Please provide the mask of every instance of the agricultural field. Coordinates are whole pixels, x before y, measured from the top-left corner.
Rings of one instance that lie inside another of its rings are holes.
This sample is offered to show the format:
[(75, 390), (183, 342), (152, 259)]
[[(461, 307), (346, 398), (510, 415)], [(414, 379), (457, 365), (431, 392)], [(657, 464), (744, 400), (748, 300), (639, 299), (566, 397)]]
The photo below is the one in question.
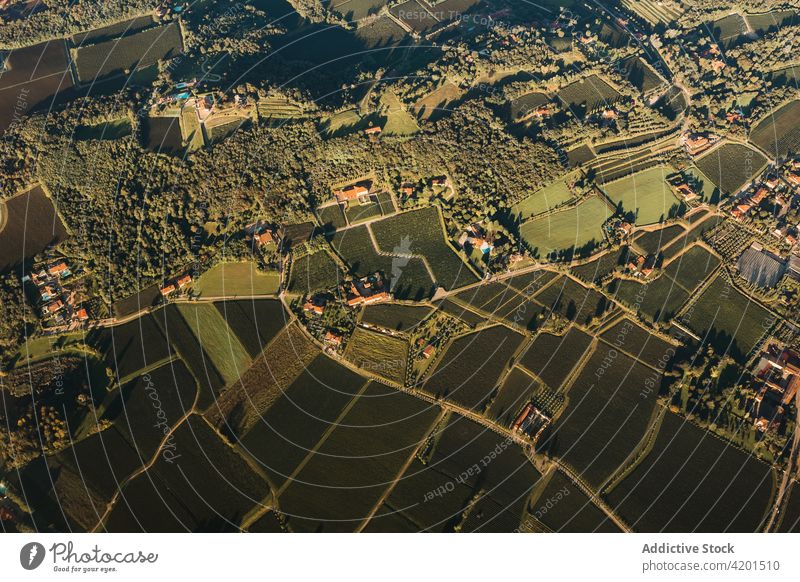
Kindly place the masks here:
[(285, 122), (290, 120), (303, 118), (306, 115), (302, 105), (282, 96), (270, 96), (259, 100), (257, 106), (257, 110), (259, 117), (270, 122)]
[(366, 386), (366, 380), (350, 370), (324, 355), (318, 355), (283, 392), (246, 433), (239, 436), (237, 448), (255, 461), (262, 470), (268, 475), (273, 486), (280, 487), (285, 483), (326, 432), (334, 428), (340, 416), (350, 402)]
[(596, 74), (567, 85), (557, 93), (558, 98), (574, 116), (581, 118), (585, 115), (601, 107), (607, 107), (613, 105), (621, 96), (616, 90)]
[(695, 162), (697, 168), (715, 184), (724, 194), (733, 194), (752, 179), (763, 168), (767, 161), (763, 154), (747, 146), (736, 143), (726, 143), (709, 152)]
[(568, 151), (567, 154), (568, 163), (571, 168), (582, 166), (594, 160), (596, 155), (590, 146), (586, 144), (582, 144)]
[(157, 452), (165, 435), (165, 431), (175, 426), (192, 411), (197, 394), (196, 382), (184, 363), (179, 360), (175, 360), (148, 373), (137, 377), (120, 388), (116, 397), (104, 411), (104, 418), (114, 422), (114, 426), (135, 450), (143, 462), (148, 462)]
[(630, 256), (630, 251), (629, 247), (625, 246), (616, 251), (606, 252), (596, 259), (572, 268), (570, 272), (572, 275), (583, 281), (588, 283), (599, 282), (612, 273), (619, 267), (626, 264), (629, 260)]
[(655, 406), (662, 375), (627, 356), (600, 344), (590, 358), (567, 394), (568, 403), (550, 432), (541, 439), (541, 446), (570, 465), (590, 484), (597, 487), (620, 467), (646, 433)]
[[(181, 517), (178, 521), (183, 527), (179, 530), (218, 532), (239, 530), (244, 517), (262, 504), (270, 496), (270, 489), (263, 476), (255, 472), (236, 451), (221, 440), (219, 436), (201, 417), (193, 415), (176, 430), (173, 436), (176, 451), (180, 451), (180, 456), (169, 460), (160, 454), (155, 464), (122, 490), (124, 501), (116, 504), (105, 525), (107, 531), (119, 531), (131, 526), (130, 531), (138, 531), (142, 527), (136, 524), (142, 516), (145, 523), (153, 519), (165, 519), (152, 514), (168, 512)], [(147, 486), (132, 488), (136, 483), (143, 480), (152, 482), (156, 490), (165, 490), (168, 495), (151, 498), (141, 494), (150, 490)]]
[(656, 255), (664, 247), (678, 237), (684, 234), (687, 230), (680, 224), (671, 224), (667, 226), (647, 232), (643, 232), (634, 238), (634, 244), (648, 255)]
[(795, 482), (790, 491), (788, 501), (784, 508), (780, 523), (777, 531), (784, 533), (793, 533), (800, 532), (800, 486)]
[(73, 35), (70, 39), (73, 45), (78, 46), (98, 43), (130, 35), (150, 27), (154, 25), (154, 21), (151, 15), (145, 15), (113, 24), (108, 26)]
[(534, 216), (551, 210), (573, 199), (574, 195), (569, 186), (569, 180), (575, 176), (568, 176), (568, 177), (552, 184), (534, 193), (512, 206), (511, 211), (512, 215), (518, 222), (523, 222)]
[(609, 289), (613, 297), (635, 310), (641, 315), (653, 322), (663, 322), (672, 318), (690, 298), (689, 294), (669, 277), (661, 276), (653, 280), (642, 282), (626, 279), (613, 281)]
[(664, 270), (664, 275), (668, 276), (684, 289), (691, 294), (720, 264), (720, 260), (701, 246), (695, 245), (669, 263)]
[(415, 118), (407, 111), (394, 92), (388, 91), (381, 96), (381, 115), (386, 118), (383, 128), (383, 133), (387, 135), (400, 136), (408, 136), (416, 134), (420, 129)]
[(382, 215), (380, 204), (371, 201), (367, 203), (349, 206), (344, 212), (345, 215), (349, 224), (355, 224), (379, 217)]
[(213, 402), (226, 383), (225, 379), (214, 365), (204, 346), (198, 339), (179, 310), (177, 304), (170, 304), (153, 315), (158, 321), (164, 334), (177, 355), (181, 357), (197, 380), (200, 388), (200, 395), (198, 399), (198, 408), (203, 409)]
[(452, 83), (446, 82), (415, 103), (414, 110), (418, 118), (428, 121), (434, 121), (442, 117), (448, 112), (448, 108), (462, 96), (462, 91), (459, 87)]
[[(366, 226), (358, 226), (332, 234), (328, 234), (327, 238), (334, 249), (350, 267), (351, 271), (358, 276), (364, 276), (378, 272), (383, 273), (390, 281), (391, 290), (394, 297), (398, 299), (420, 300), (432, 297), (434, 285), (422, 260), (415, 258), (403, 259), (396, 262), (391, 255), (381, 255), (376, 251)], [(393, 279), (393, 264), (398, 267), (399, 263), (404, 263), (399, 278)]]
[(342, 111), (334, 114), (323, 120), (321, 127), (322, 133), (327, 137), (334, 137), (343, 135), (365, 128), (367, 122), (358, 112), (355, 108)]
[(353, 21), (360, 20), (376, 13), (384, 6), (388, 4), (388, 0), (331, 0), (329, 5), (332, 10), (349, 21)]
[(179, 117), (148, 117), (142, 120), (143, 132), (143, 145), (152, 152), (170, 155), (177, 155), (184, 151), (183, 135), (181, 130)]
[(533, 395), (541, 388), (541, 384), (534, 378), (516, 366), (506, 377), (496, 396), (492, 401), (488, 411), (488, 416), (502, 426), (509, 427), (514, 421), (521, 410), (531, 399)]
[(471, 287), (460, 292), (453, 296), (459, 301), (471, 307), (479, 310), (489, 315), (495, 314), (499, 309), (503, 305), (510, 300), (514, 299), (517, 295), (514, 290), (506, 286), (503, 282), (494, 281)]
[(255, 357), (262, 352), (267, 343), (274, 338), (287, 322), (288, 317), (280, 300), (259, 299), (257, 300), (230, 300), (215, 302), (214, 306), (218, 309), (229, 328), (234, 332), (251, 357)]
[(724, 217), (716, 215), (710, 216), (699, 213), (692, 216), (689, 220), (691, 227), (685, 234), (662, 248), (662, 252), (665, 260), (669, 260), (676, 256), (697, 241), (701, 240), (704, 234), (711, 230), (724, 221)]
[(620, 71), (632, 85), (644, 93), (647, 93), (664, 85), (665, 81), (653, 69), (650, 65), (637, 56), (633, 56), (623, 60), (620, 64)]
[(145, 315), (137, 319), (117, 326), (96, 329), (87, 333), (86, 342), (101, 353), (105, 361), (106, 366), (112, 370), (113, 376), (116, 381), (121, 381), (143, 369), (150, 368), (165, 362), (172, 356), (169, 346), (156, 321), (156, 315)]
[(291, 266), (290, 276), (287, 290), (291, 293), (304, 294), (333, 288), (342, 282), (342, 276), (336, 263), (326, 250), (320, 250), (313, 253), (308, 253), (294, 259)]
[(53, 203), (40, 186), (36, 186), (31, 189), (15, 196), (0, 203), (0, 272), (5, 272), (28, 261), (49, 247), (57, 245), (67, 238), (68, 233), (59, 216)]
[(358, 28), (355, 32), (355, 37), (359, 39), (367, 48), (380, 48), (397, 45), (407, 36), (406, 31), (397, 23), (387, 16), (383, 16), (366, 25)]
[(558, 276), (557, 272), (545, 270), (535, 270), (527, 273), (515, 275), (503, 281), (510, 287), (518, 291), (523, 295), (528, 296), (532, 296), (541, 289)]
[(81, 125), (76, 127), (74, 134), (74, 138), (81, 141), (90, 140), (108, 140), (110, 141), (119, 140), (132, 134), (132, 128), (130, 120), (126, 116), (112, 121), (91, 125)]
[(615, 205), (623, 208), (626, 213), (631, 213), (635, 218), (635, 224), (639, 226), (651, 224), (665, 220), (676, 210), (679, 203), (670, 186), (665, 180), (666, 176), (674, 172), (671, 167), (663, 166), (657, 166), (628, 176), (616, 181), (604, 183), (602, 187), (604, 191)]
[(620, 531), (618, 527), (566, 476), (561, 471), (555, 471), (552, 476), (535, 501), (530, 504), (529, 514), (555, 532), (572, 533), (586, 533), (590, 532), (607, 533), (616, 533)]
[(678, 19), (684, 10), (680, 3), (674, 0), (622, 0), (623, 5), (653, 25), (660, 24), (667, 24)]
[(584, 325), (589, 324), (593, 318), (602, 315), (611, 305), (607, 298), (599, 292), (585, 287), (568, 277), (563, 277), (549, 285), (535, 296), (535, 301), (543, 306), (551, 313), (557, 314), (571, 321)]
[(720, 44), (727, 47), (736, 44), (744, 37), (747, 32), (747, 24), (742, 14), (734, 13), (704, 25), (705, 27), (714, 37)]
[(248, 353), (237, 337), (227, 325), (221, 313), (211, 303), (178, 303), (177, 308), (201, 345), (204, 353), (208, 355), (214, 368), (219, 372), (226, 385), (238, 380), (250, 364), (251, 359)]
[(744, 452), (676, 415), (668, 412), (665, 416), (652, 449), (627, 477), (606, 495), (608, 501), (636, 531), (653, 532), (756, 532), (761, 528), (774, 489), (774, 478), (770, 467)]
[(432, 312), (431, 307), (403, 304), (378, 304), (365, 306), (360, 319), (361, 323), (363, 323), (394, 331), (406, 332), (414, 328)]
[(5, 57), (5, 65), (0, 71), (0, 133), (4, 132), (11, 124), (20, 108), (20, 102), (28, 109), (42, 108), (54, 102), (58, 94), (70, 90), (73, 85), (68, 62), (68, 56), (63, 42), (48, 42), (33, 46), (11, 50)]
[(344, 357), (360, 368), (366, 371), (402, 385), (405, 381), (408, 359), (409, 344), (406, 340), (357, 327), (348, 342)]
[(465, 323), (469, 326), (473, 328), (487, 321), (484, 317), (449, 299), (446, 299), (439, 303), (437, 307), (441, 312), (449, 315)]
[[(414, 530), (437, 532), (512, 532), (519, 527), (530, 491), (540, 476), (521, 449), (509, 440), (473, 422), (453, 414), (446, 424), (442, 423), (429, 440), (431, 446), (424, 451), (424, 463), (416, 457), (391, 491), (384, 506), (376, 514), (366, 531), (380, 531), (390, 527), (381, 522), (396, 523), (398, 516), (411, 523)], [(447, 494), (439, 496), (431, 495), (440, 487), (447, 487)], [(479, 472), (465, 473), (469, 467), (478, 466)], [(463, 475), (469, 475), (468, 479), (459, 479)], [(491, 462), (484, 460), (488, 454)]]
[(408, 1), (397, 4), (390, 9), (391, 14), (397, 18), (416, 33), (423, 34), (438, 24), (438, 20), (421, 4), (416, 0), (406, 0)]
[(540, 256), (545, 257), (555, 252), (573, 249), (580, 250), (583, 246), (598, 244), (603, 241), (602, 225), (614, 212), (597, 196), (584, 200), (574, 207), (523, 223), (520, 227), (520, 234), (530, 248), (536, 251)]
[(650, 333), (645, 329), (630, 319), (626, 317), (604, 332), (599, 337), (611, 346), (632, 356), (644, 363), (659, 367), (665, 367), (674, 354), (676, 349), (673, 345), (661, 338)]
[(280, 285), (280, 274), (276, 271), (261, 271), (253, 261), (244, 262), (225, 262), (219, 263), (201, 275), (192, 286), (193, 290), (201, 297), (227, 297), (268, 295), (277, 293)]
[(554, 391), (559, 389), (589, 348), (593, 337), (574, 327), (570, 327), (564, 335), (559, 336), (548, 333), (542, 333), (536, 337), (527, 350), (519, 359), (518, 364), (533, 373)]
[(321, 226), (325, 232), (332, 232), (347, 226), (347, 222), (341, 204), (332, 204), (318, 209), (317, 212)]
[(750, 133), (750, 141), (772, 157), (783, 157), (796, 152), (800, 146), (800, 101), (794, 100), (782, 106), (775, 111), (770, 113), (753, 127)]
[(476, 282), (478, 278), (456, 252), (446, 239), (440, 214), (437, 207), (428, 207), (422, 209), (395, 215), (370, 225), (379, 247), (384, 253), (397, 253), (399, 248), (401, 254), (412, 254), (425, 257), (436, 279), (436, 284), (449, 290)]
[(373, 382), (368, 385), (364, 393), (358, 396), (336, 427), (324, 438), (296, 476), (279, 496), (280, 509), (287, 514), (290, 528), (296, 532), (327, 531), (354, 531), (364, 522), (385, 491), (390, 488), (433, 425), (439, 414), (438, 408), (406, 394)]
[(148, 29), (118, 39), (80, 46), (73, 50), (79, 83), (85, 84), (118, 73), (128, 74), (132, 71), (156, 64), (160, 60), (167, 60), (173, 58), (182, 52), (183, 46), (180, 29), (176, 23)]
[(683, 323), (705, 338), (705, 341), (719, 350), (730, 354), (734, 357), (746, 357), (757, 344), (759, 340), (771, 327), (776, 320), (764, 307), (740, 293), (729, 283), (725, 274), (721, 272), (693, 304), (681, 319)]
[(537, 92), (531, 92), (523, 95), (517, 98), (512, 100), (508, 103), (509, 117), (512, 121), (518, 121), (525, 118), (537, 109), (549, 103), (550, 99), (545, 93)]
[(319, 354), (319, 349), (295, 323), (285, 326), (266, 347), (260, 356), (254, 359), (252, 366), (246, 371), (241, 380), (225, 390), (206, 414), (210, 422), (226, 434), (237, 435), (244, 434), (258, 422), (261, 414), (279, 399), (284, 392), (300, 375)]
[(427, 392), (437, 397), (443, 397), (472, 410), (482, 411), (486, 405), (489, 398), (496, 389), (509, 360), (523, 343), (523, 336), (502, 325), (497, 325), (456, 339), (450, 344), (435, 371), (430, 375), (423, 388)]
[(787, 10), (775, 10), (763, 13), (749, 14), (744, 15), (747, 22), (754, 31), (762, 35), (771, 32), (775, 32), (786, 26), (797, 24), (797, 18), (798, 14), (795, 10), (789, 9)]

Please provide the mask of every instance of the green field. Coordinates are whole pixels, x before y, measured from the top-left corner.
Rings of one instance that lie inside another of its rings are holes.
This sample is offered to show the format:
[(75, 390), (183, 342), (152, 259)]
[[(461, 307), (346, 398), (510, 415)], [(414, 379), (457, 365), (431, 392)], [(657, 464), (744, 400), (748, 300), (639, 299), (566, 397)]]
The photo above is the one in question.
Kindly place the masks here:
[(193, 286), (194, 291), (201, 296), (210, 297), (230, 297), (274, 294), (278, 292), (280, 281), (280, 273), (273, 271), (266, 272), (258, 270), (254, 262), (239, 262), (227, 263), (223, 262), (216, 265), (200, 276)]
[(177, 307), (216, 369), (222, 376), (226, 384), (230, 384), (240, 378), (242, 373), (248, 368), (251, 360), (249, 355), (236, 335), (230, 330), (220, 312), (210, 303), (178, 303)]
[(614, 212), (598, 197), (591, 197), (582, 202), (575, 207), (553, 213), (547, 216), (523, 223), (520, 227), (520, 234), (530, 248), (537, 251), (540, 256), (545, 257), (554, 252), (573, 249), (579, 250), (587, 245), (593, 246), (603, 241), (602, 225)]
[(357, 327), (349, 341), (345, 353), (345, 358), (360, 368), (369, 372), (400, 384), (404, 384), (408, 359), (409, 344), (406, 340)]
[(633, 213), (636, 225), (645, 225), (663, 221), (677, 208), (678, 202), (665, 178), (668, 175), (674, 172), (673, 168), (665, 166), (657, 166), (612, 182), (603, 184), (603, 189), (615, 205), (621, 206), (625, 212)]
[(569, 177), (544, 188), (534, 193), (512, 206), (511, 211), (514, 219), (523, 222), (534, 216), (555, 208), (562, 204), (570, 200), (575, 197), (568, 186)]
[(726, 194), (731, 194), (737, 191), (754, 177), (763, 167), (767, 161), (763, 154), (747, 146), (736, 143), (725, 143), (696, 161), (697, 168)]
[(797, 151), (800, 146), (800, 101), (794, 100), (782, 106), (778, 109), (770, 113), (753, 127), (750, 133), (750, 141), (773, 157), (782, 157)]

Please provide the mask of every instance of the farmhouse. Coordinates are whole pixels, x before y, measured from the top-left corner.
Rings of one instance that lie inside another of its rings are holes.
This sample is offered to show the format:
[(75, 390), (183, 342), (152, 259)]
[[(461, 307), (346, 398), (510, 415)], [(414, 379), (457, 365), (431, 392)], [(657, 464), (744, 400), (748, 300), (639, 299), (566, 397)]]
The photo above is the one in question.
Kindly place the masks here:
[(267, 229), (259, 233), (254, 234), (254, 240), (258, 246), (264, 246), (269, 244), (273, 244), (276, 242), (274, 234), (271, 230)]
[(391, 294), (387, 291), (383, 280), (378, 272), (373, 275), (366, 276), (352, 282), (346, 296), (346, 302), (348, 306), (353, 307), (361, 305), (366, 305), (391, 300)]
[(369, 187), (361, 184), (357, 184), (348, 186), (334, 193), (337, 201), (341, 204), (356, 201), (363, 203), (370, 193)]
[(178, 289), (182, 289), (188, 285), (192, 282), (192, 278), (190, 274), (185, 274), (177, 279), (176, 282)]
[(160, 288), (160, 292), (162, 296), (163, 297), (167, 297), (176, 291), (176, 288), (174, 284), (170, 283)]
[(341, 346), (343, 341), (343, 337), (338, 333), (330, 330), (325, 333), (324, 339), (324, 343), (332, 346), (337, 347)]
[(762, 288), (769, 288), (774, 287), (782, 277), (786, 269), (785, 261), (779, 257), (762, 249), (759, 245), (753, 245), (744, 252), (737, 262), (737, 268), (740, 275), (749, 282)]

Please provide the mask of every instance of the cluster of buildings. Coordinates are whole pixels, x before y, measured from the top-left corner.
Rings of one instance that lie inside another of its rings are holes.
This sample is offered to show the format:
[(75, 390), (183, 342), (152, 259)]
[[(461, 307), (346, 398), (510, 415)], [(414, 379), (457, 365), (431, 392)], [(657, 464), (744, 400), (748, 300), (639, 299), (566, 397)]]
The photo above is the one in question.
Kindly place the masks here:
[(656, 258), (652, 255), (648, 255), (647, 257), (641, 255), (634, 257), (632, 256), (630, 261), (627, 263), (626, 268), (628, 274), (638, 278), (648, 278), (652, 273), (655, 267)]
[(161, 296), (166, 299), (176, 294), (181, 292), (192, 283), (192, 279), (191, 275), (187, 273), (176, 278), (176, 279), (166, 282), (160, 289)]
[(800, 377), (800, 355), (794, 351), (774, 344), (769, 344), (761, 356), (756, 366), (756, 377), (762, 385), (754, 400), (751, 413), (755, 426), (759, 431), (764, 432), (778, 428), (784, 419), (786, 408), (796, 396)]
[(36, 294), (37, 304), (40, 308), (42, 315), (47, 321), (59, 325), (67, 325), (71, 328), (77, 327), (90, 319), (87, 310), (77, 299), (77, 293), (66, 286), (65, 282), (73, 276), (71, 269), (65, 260), (61, 259), (51, 263), (39, 265), (33, 268), (30, 274), (21, 277), (24, 284), (33, 286)]

